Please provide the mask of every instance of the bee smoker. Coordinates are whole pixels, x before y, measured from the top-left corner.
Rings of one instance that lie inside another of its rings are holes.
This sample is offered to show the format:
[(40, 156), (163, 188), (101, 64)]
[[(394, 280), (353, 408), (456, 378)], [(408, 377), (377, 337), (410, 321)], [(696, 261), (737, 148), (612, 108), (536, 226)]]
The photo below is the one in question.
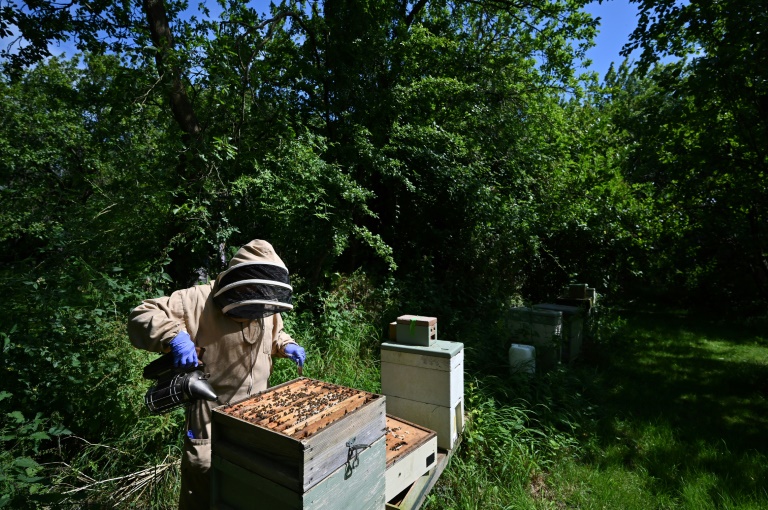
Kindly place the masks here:
[[(197, 367), (183, 368), (174, 367), (172, 354), (168, 353), (161, 356), (150, 363), (144, 368), (143, 377), (155, 381), (145, 394), (145, 403), (151, 414), (158, 415), (167, 413), (177, 408), (190, 406), (197, 400), (218, 401), (218, 397), (208, 381), (210, 374), (204, 371), (204, 365), (201, 360)], [(197, 348), (198, 354), (198, 359), (202, 358), (205, 349)]]

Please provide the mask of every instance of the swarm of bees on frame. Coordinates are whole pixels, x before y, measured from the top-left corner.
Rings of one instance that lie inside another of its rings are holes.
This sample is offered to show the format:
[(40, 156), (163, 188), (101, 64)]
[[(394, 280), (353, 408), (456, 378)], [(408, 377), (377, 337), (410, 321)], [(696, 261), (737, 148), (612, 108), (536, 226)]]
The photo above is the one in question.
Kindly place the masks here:
[(229, 415), (298, 439), (309, 437), (375, 398), (373, 394), (325, 382), (308, 379), (301, 379), (258, 395), (252, 398), (231, 406), (223, 411)]

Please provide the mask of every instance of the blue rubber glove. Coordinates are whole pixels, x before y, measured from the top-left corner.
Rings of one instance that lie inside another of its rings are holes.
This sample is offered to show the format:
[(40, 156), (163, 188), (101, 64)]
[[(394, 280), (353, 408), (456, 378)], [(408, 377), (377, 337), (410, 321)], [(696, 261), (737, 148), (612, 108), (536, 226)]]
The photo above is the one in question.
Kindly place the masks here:
[(299, 367), (303, 367), (306, 358), (305, 349), (296, 344), (290, 343), (285, 346), (284, 352), (286, 356), (297, 363)]
[(190, 335), (185, 331), (181, 331), (170, 342), (170, 346), (174, 361), (174, 366), (179, 367), (188, 368), (194, 366), (198, 366), (198, 359), (194, 344), (191, 339)]

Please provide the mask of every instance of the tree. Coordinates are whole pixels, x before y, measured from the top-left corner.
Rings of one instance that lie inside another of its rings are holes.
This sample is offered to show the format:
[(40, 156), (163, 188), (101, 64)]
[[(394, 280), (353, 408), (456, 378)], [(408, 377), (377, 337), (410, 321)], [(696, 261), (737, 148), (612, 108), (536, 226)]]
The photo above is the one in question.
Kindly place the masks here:
[[(619, 122), (626, 126), (635, 123), (637, 156), (650, 163), (627, 170), (635, 181), (653, 182), (657, 189), (657, 200), (684, 217), (688, 235), (684, 237), (687, 259), (698, 261), (685, 272), (695, 274), (711, 295), (722, 292), (729, 296), (759, 296), (764, 303), (768, 298), (768, 223), (764, 204), (768, 198), (768, 154), (764, 142), (768, 134), (768, 82), (766, 74), (766, 41), (759, 28), (766, 19), (766, 12), (761, 2), (729, 2), (681, 4), (670, 1), (640, 3), (640, 22), (624, 52), (642, 49), (638, 72), (645, 72), (661, 57), (671, 55), (689, 60), (650, 71), (652, 86), (632, 120)], [(684, 257), (676, 257), (676, 261), (683, 264)]]

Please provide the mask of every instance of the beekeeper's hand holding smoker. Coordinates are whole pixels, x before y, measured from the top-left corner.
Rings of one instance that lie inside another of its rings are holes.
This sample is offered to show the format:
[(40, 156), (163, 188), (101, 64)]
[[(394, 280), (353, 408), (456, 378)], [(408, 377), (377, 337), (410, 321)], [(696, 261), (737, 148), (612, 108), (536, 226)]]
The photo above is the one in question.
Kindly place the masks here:
[[(128, 327), (129, 338), (134, 346), (156, 352), (171, 352), (178, 368), (198, 365), (197, 349), (204, 349), (205, 366), (210, 375), (208, 381), (221, 402), (233, 402), (241, 400), (256, 392), (265, 390), (272, 371), (272, 357), (287, 357), (296, 362), (299, 368), (304, 366), (305, 352), (284, 330), (280, 313), (292, 309), (288, 270), (268, 242), (255, 239), (242, 247), (214, 282), (177, 291), (169, 296), (145, 301), (131, 312)], [(209, 508), (210, 492), (209, 472), (211, 460), (211, 409), (218, 404), (207, 400), (196, 400), (187, 410), (185, 448), (181, 468), (182, 477), (179, 509)]]

